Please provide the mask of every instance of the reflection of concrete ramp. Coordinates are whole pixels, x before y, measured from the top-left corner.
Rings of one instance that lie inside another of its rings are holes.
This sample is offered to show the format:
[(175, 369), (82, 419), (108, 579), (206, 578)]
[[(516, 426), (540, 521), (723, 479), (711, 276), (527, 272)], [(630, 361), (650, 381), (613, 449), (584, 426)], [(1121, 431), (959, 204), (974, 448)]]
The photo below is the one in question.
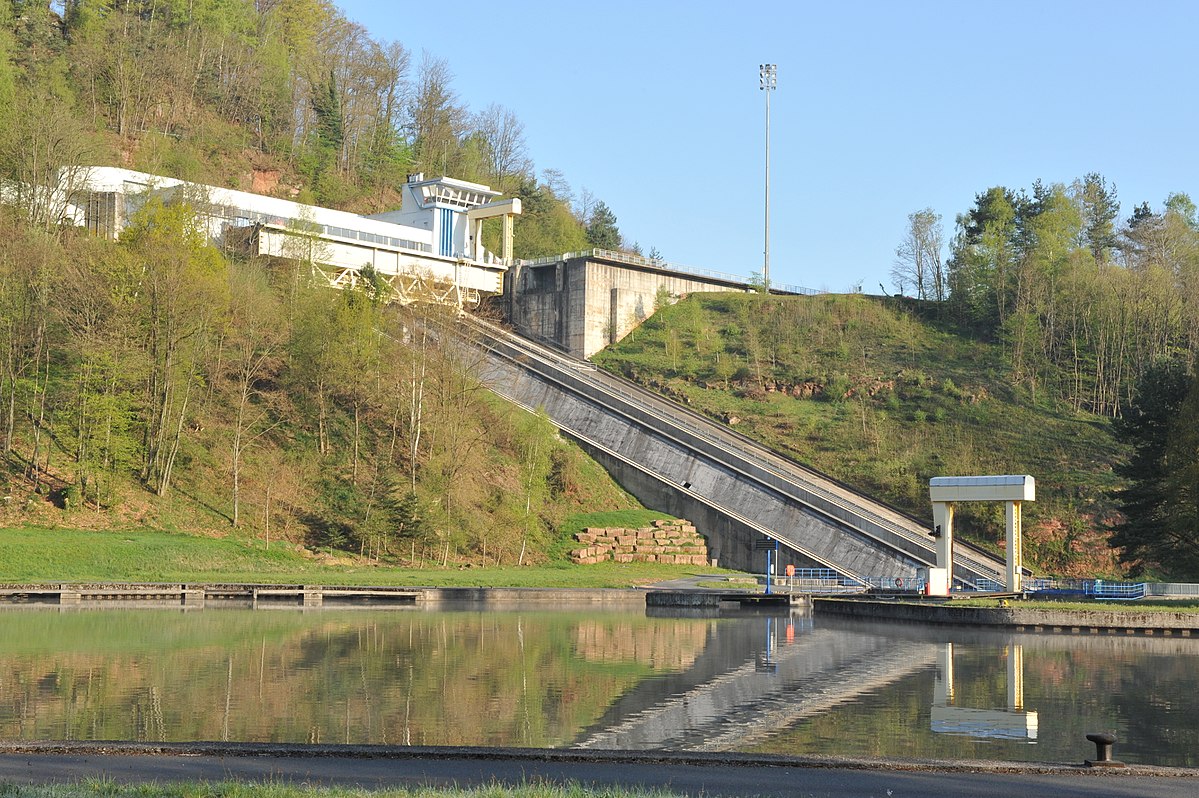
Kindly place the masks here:
[(923, 644), (905, 645), (900, 656), (896, 656), (892, 640), (883, 637), (848, 635), (843, 632), (817, 629), (798, 637), (794, 643), (777, 648), (772, 659), (775, 671), (761, 670), (753, 659), (668, 697), (609, 726), (594, 729), (572, 747), (623, 750), (656, 749), (718, 751), (735, 749), (792, 725), (799, 720), (855, 698), (919, 670), (935, 665), (936, 646)]

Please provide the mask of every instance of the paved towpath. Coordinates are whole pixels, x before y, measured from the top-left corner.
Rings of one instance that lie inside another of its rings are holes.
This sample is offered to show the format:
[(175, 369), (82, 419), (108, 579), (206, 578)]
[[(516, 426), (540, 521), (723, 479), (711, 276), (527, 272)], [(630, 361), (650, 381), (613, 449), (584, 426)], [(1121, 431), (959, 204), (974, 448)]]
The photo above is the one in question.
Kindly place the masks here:
[(122, 783), (196, 781), (290, 782), (318, 786), (359, 786), (367, 788), (544, 783), (659, 789), (690, 796), (802, 796), (814, 798), (856, 796), (899, 798), (936, 795), (987, 798), (1051, 795), (1060, 798), (1191, 798), (1199, 793), (1199, 770), (1138, 768), (1117, 772), (1062, 765), (1026, 765), (990, 762), (873, 762), (734, 755), (705, 756), (669, 754), (551, 750), (238, 745), (49, 744), (0, 746), (0, 784), (48, 784), (103, 778)]

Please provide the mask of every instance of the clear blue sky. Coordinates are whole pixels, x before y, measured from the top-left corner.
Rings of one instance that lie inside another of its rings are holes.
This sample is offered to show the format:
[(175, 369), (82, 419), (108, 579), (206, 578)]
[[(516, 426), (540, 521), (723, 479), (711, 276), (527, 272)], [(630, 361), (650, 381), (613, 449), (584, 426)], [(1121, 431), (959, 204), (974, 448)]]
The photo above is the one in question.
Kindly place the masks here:
[(1173, 190), (1199, 196), (1199, 160), (1196, 156), (1199, 3), (1125, 0), (970, 2), (651, 2), (551, 2), (395, 4), (344, 0), (338, 4), (377, 39), (403, 42), (418, 64), (423, 50), (450, 62), (458, 97), (474, 111), (499, 102), (520, 116), (536, 169), (558, 168), (577, 192), (585, 187), (613, 209), (624, 237), (677, 263), (748, 275), (762, 268), (765, 98), (759, 88), (758, 63), (778, 63), (778, 87), (771, 99), (771, 281), (838, 291), (860, 284), (870, 294), (886, 283), (909, 213), (929, 206), (942, 215), (947, 244), (957, 215), (969, 208), (976, 193), (995, 185), (1027, 189), (1035, 179), (1067, 183), (1095, 170), (1116, 184), (1123, 220), (1143, 200), (1158, 208)]

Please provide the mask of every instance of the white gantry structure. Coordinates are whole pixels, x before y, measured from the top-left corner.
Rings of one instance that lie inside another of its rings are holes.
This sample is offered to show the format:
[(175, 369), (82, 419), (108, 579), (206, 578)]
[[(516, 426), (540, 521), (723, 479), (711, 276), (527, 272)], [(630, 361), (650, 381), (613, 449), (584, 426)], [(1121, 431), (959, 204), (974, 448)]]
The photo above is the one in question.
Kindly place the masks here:
[(955, 503), (969, 501), (1005, 502), (1007, 590), (1013, 592), (1021, 591), (1022, 551), (1021, 520), (1021, 501), (1035, 501), (1035, 479), (1028, 475), (999, 475), (995, 476), (973, 476), (937, 477), (930, 479), (930, 496), (932, 503), (937, 567), (929, 570), (929, 594), (934, 595), (947, 595), (951, 586), (949, 581), (953, 572), (953, 520)]
[[(368, 266), (391, 285), (394, 302), (430, 301), (461, 306), (477, 304), (482, 293), (501, 294), (504, 273), (512, 262), (513, 220), (521, 211), (520, 199), (503, 199), (487, 186), (446, 177), (427, 179), (422, 175), (410, 175), (403, 187), (400, 210), (365, 216), (222, 187), (202, 185), (119, 168), (91, 167), (75, 173), (63, 205), (65, 220), (107, 237), (116, 239), (148, 197), (186, 199), (202, 218), (211, 241), (244, 254), (273, 256), (308, 261), (332, 287), (354, 287)], [(483, 248), (482, 235), (484, 219), (499, 217), (502, 221), (501, 255), (497, 256)]]

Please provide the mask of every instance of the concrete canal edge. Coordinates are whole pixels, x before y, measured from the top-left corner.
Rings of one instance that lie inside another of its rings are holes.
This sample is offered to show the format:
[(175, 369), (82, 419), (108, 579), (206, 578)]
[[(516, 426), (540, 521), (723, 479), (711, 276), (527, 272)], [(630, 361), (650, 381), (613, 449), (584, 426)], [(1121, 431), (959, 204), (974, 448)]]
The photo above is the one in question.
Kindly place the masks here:
[(187, 759), (212, 758), (215, 763), (217, 781), (231, 759), (248, 758), (308, 761), (306, 774), (311, 778), (320, 771), (320, 760), (432, 760), (505, 761), (665, 765), (724, 768), (781, 767), (869, 771), (1032, 774), (1113, 777), (1144, 776), (1199, 779), (1199, 769), (1132, 764), (1120, 769), (1093, 768), (1081, 763), (1031, 762), (984, 760), (896, 759), (719, 752), (613, 750), (458, 746), (427, 746), (201, 742), (149, 743), (126, 741), (0, 741), (0, 756), (49, 757), (175, 757)]
[(645, 600), (644, 589), (602, 588), (561, 588), (427, 587), (410, 589), (422, 592), (424, 602), (428, 604), (449, 603), (464, 603), (490, 605), (514, 605), (543, 604), (549, 606), (565, 604), (573, 606), (581, 604), (618, 607), (641, 606)]
[(35, 584), (0, 584), (0, 604), (47, 605), (82, 607), (176, 606), (199, 608), (207, 606), (238, 606), (251, 607), (288, 605), (310, 608), (329, 606), (419, 606), (428, 607), (466, 605), (498, 608), (528, 606), (582, 606), (624, 608), (639, 607), (644, 603), (645, 589), (531, 588), (397, 586), (353, 586), (304, 584), (103, 583), (39, 583)]
[(1021, 608), (1017, 606), (989, 608), (954, 605), (952, 601), (915, 601), (850, 598), (812, 597), (813, 613), (869, 620), (890, 620), (926, 624), (930, 623), (1007, 629), (1023, 632), (1048, 632), (1082, 634), (1134, 634), (1191, 637), (1199, 635), (1199, 613), (1167, 612), (1144, 612), (1133, 610), (1062, 610)]
[(646, 606), (647, 611), (718, 611), (722, 605), (737, 604), (756, 607), (771, 599), (781, 607), (811, 606), (814, 613), (862, 619), (957, 625), (1041, 632), (1129, 634), (1199, 637), (1199, 613), (1125, 610), (1026, 609), (1016, 606), (988, 608), (962, 606), (952, 601), (868, 597), (829, 597), (804, 594), (768, 596), (739, 590), (626, 588), (563, 588), (299, 585), (233, 584), (42, 583), (0, 585), (0, 604), (48, 604), (80, 607), (167, 606), (241, 606), (290, 605), (312, 608), (327, 606), (470, 606), (483, 608), (556, 607), (630, 609)]

